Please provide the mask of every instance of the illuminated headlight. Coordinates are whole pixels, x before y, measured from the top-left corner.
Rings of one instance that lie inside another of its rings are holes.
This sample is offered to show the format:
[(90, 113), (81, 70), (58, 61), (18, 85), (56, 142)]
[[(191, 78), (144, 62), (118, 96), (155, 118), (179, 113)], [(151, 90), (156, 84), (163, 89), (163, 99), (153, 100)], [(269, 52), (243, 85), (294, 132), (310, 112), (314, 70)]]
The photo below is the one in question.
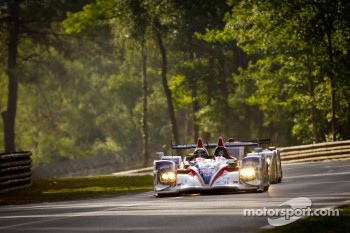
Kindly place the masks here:
[(242, 178), (251, 179), (255, 178), (255, 169), (253, 168), (244, 168), (240, 170), (240, 175)]
[(271, 160), (268, 156), (267, 161), (267, 163), (270, 164)]
[(160, 174), (159, 179), (160, 177), (160, 182), (163, 183), (172, 183), (176, 181), (176, 176), (175, 172), (169, 171), (171, 172), (165, 172)]

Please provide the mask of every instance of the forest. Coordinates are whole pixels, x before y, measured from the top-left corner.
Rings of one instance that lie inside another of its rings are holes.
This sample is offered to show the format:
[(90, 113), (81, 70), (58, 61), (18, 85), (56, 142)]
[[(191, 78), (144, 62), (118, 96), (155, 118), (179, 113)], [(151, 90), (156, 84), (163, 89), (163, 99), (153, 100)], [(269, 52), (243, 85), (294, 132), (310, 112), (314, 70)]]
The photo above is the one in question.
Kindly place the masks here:
[(3, 140), (0, 146), (0, 152), (32, 151), (33, 166), (37, 167), (58, 162), (128, 150), (138, 154), (144, 165), (151, 165), (155, 151), (170, 152), (170, 143), (195, 143), (198, 136), (215, 143), (219, 135), (226, 139), (248, 140), (269, 137), (274, 145), (279, 147), (350, 139), (350, 2), (346, 0), (268, 0), (262, 1), (240, 0), (106, 0), (0, 0), (0, 110), (2, 118), (0, 136)]

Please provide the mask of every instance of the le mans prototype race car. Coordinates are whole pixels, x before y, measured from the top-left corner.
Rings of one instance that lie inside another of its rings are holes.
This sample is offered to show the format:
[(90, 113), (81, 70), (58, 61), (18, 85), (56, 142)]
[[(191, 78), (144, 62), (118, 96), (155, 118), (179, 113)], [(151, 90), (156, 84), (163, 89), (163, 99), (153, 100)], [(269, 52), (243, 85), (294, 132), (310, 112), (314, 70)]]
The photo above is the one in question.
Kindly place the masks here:
[(280, 151), (278, 150), (274, 147), (269, 147), (268, 149), (256, 148), (255, 148), (253, 152), (247, 154), (247, 157), (252, 158), (260, 157), (262, 156), (266, 157), (268, 166), (268, 171), (270, 185), (271, 184), (281, 183), (283, 176), (282, 168), (281, 164)]
[[(195, 148), (193, 153), (187, 156), (183, 160), (181, 156), (172, 155), (166, 157), (163, 152), (157, 152), (158, 160), (154, 160), (154, 188), (155, 196), (159, 197), (169, 195), (179, 195), (183, 193), (201, 193), (210, 191), (219, 192), (224, 192), (255, 191), (260, 192), (267, 191), (270, 185), (269, 178), (269, 167), (268, 158), (264, 152), (257, 155), (244, 156), (244, 147), (249, 146), (257, 146), (259, 142), (255, 140), (242, 142), (223, 142), (222, 136), (218, 138), (218, 143), (208, 143), (204, 144), (201, 138), (198, 139), (197, 144), (172, 145), (172, 149), (186, 149)], [(207, 150), (215, 147), (214, 152), (211, 156)]]

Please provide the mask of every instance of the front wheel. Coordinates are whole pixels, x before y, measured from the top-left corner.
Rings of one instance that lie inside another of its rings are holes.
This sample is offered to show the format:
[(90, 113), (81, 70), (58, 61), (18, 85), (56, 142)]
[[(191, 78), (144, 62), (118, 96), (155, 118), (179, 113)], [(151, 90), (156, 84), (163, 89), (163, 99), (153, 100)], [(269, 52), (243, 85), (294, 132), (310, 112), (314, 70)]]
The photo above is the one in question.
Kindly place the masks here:
[(158, 198), (167, 197), (175, 197), (180, 195), (180, 193), (160, 193), (155, 190), (154, 191), (154, 196)]

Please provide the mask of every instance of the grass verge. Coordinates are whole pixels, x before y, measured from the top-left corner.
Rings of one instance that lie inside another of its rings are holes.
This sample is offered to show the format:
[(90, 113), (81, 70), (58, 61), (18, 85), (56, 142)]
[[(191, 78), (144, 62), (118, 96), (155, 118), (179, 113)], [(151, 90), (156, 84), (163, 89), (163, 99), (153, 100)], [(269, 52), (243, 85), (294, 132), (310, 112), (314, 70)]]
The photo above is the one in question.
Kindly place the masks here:
[(348, 205), (344, 205), (336, 208), (340, 210), (339, 216), (330, 216), (318, 217), (314, 216), (305, 218), (284, 226), (277, 227), (262, 232), (264, 233), (284, 233), (289, 232), (308, 233), (312, 232), (323, 233), (333, 233), (335, 232), (350, 233), (350, 204)]
[(42, 202), (49, 202), (67, 200), (92, 198), (103, 197), (109, 197), (122, 194), (146, 191), (153, 190), (153, 178), (149, 175), (145, 175), (141, 176), (104, 176), (80, 178), (52, 179), (34, 179), (31, 187), (24, 189), (9, 192), (9, 193), (0, 194), (0, 205), (17, 204), (24, 204)]

